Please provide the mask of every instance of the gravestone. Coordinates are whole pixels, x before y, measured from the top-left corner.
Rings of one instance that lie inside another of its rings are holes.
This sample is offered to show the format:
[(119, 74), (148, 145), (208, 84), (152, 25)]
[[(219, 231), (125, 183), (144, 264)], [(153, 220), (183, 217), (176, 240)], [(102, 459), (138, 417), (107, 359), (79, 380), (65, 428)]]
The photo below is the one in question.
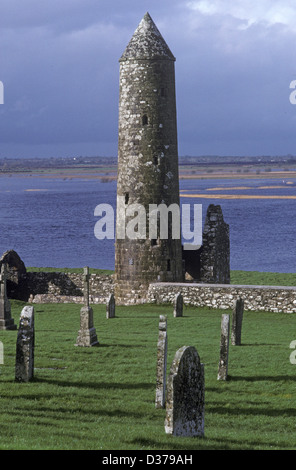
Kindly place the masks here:
[(14, 324), (14, 320), (11, 316), (11, 309), (10, 302), (7, 296), (7, 279), (6, 264), (1, 264), (0, 281), (0, 330), (14, 330), (18, 327)]
[(159, 334), (157, 346), (157, 366), (156, 389), (156, 393), (155, 408), (165, 408), (166, 380), (167, 354), (167, 317), (160, 314), (159, 323)]
[(35, 338), (34, 315), (34, 307), (30, 306), (25, 306), (21, 313), (18, 333), (17, 338), (16, 353), (15, 376), (15, 380), (19, 382), (28, 382), (33, 379), (34, 375), (34, 354)]
[(200, 437), (204, 436), (204, 408), (205, 402), (204, 397), (205, 393), (204, 378), (204, 365), (200, 363), (200, 358), (195, 348), (190, 346), (184, 346), (176, 352), (170, 371), (167, 383), (167, 391), (166, 410), (165, 429), (166, 433), (176, 436), (181, 436), (192, 437), (196, 436)]
[(80, 329), (77, 337), (75, 346), (89, 347), (93, 346), (97, 346), (99, 343), (97, 338), (96, 331), (93, 324), (93, 311), (91, 307), (87, 306), (83, 306), (80, 311)]
[(106, 310), (106, 318), (115, 318), (115, 298), (113, 293), (111, 293), (107, 301)]
[(182, 317), (183, 315), (183, 297), (180, 291), (178, 294), (176, 294), (174, 302), (174, 317)]
[(0, 340), (0, 365), (3, 365), (4, 363), (4, 346), (2, 342)]
[(11, 299), (15, 299), (22, 300), (26, 302), (28, 301), (29, 296), (27, 280), (27, 273), (25, 265), (18, 254), (13, 250), (8, 250), (1, 256), (0, 261), (0, 265), (1, 267), (4, 263), (6, 266), (7, 292), (8, 297)]
[(85, 266), (84, 271), (84, 304), (80, 311), (80, 329), (77, 337), (75, 346), (88, 347), (96, 346), (99, 344), (93, 322), (93, 311), (89, 304), (89, 268)]
[(231, 344), (234, 345), (241, 345), (241, 336), (242, 326), (244, 307), (244, 303), (243, 299), (239, 297), (235, 302), (232, 314), (232, 321), (231, 340)]
[(220, 355), (218, 373), (218, 380), (227, 380), (228, 370), (229, 343), (229, 331), (230, 321), (229, 314), (223, 314), (221, 321), (221, 330), (220, 351)]

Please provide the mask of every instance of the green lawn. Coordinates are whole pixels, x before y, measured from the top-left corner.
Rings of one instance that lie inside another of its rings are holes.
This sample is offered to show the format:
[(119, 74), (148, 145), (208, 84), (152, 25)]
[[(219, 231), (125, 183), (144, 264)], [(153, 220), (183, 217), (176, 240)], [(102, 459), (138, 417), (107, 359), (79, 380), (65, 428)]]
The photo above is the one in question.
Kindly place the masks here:
[(284, 286), (296, 286), (296, 274), (292, 273), (288, 274), (284, 273), (260, 272), (256, 271), (231, 271), (231, 284), (254, 285), (261, 285)]
[[(221, 311), (185, 307), (183, 318), (174, 318), (172, 306), (147, 305), (131, 307), (116, 307), (116, 319), (106, 319), (105, 305), (93, 306), (95, 325), (100, 346), (91, 348), (74, 347), (79, 327), (79, 306), (71, 304), (42, 305), (35, 304), (36, 345), (35, 350), (35, 380), (29, 383), (15, 383), (14, 378), (15, 354), (17, 331), (0, 331), (0, 339), (4, 346), (4, 364), (0, 366), (1, 423), (0, 430), (0, 449), (55, 449), (136, 450), (255, 449), (296, 449), (296, 365), (290, 363), (290, 342), (296, 338), (295, 315), (268, 313), (244, 312), (242, 346), (230, 346), (229, 365), (229, 380), (225, 382), (217, 381), (220, 340)], [(166, 435), (164, 428), (165, 410), (154, 409), (159, 314), (168, 315), (168, 370), (177, 349), (184, 345), (195, 346), (205, 367), (205, 438), (179, 438)], [(18, 324), (23, 303), (11, 300), (13, 317)]]

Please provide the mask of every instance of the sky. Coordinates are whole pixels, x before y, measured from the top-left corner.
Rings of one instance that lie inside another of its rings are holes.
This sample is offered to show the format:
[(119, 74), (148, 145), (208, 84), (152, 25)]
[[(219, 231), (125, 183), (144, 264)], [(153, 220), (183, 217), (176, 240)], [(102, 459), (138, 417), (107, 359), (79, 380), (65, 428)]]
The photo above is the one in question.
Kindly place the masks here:
[(149, 12), (175, 57), (178, 134), (179, 155), (296, 155), (296, 104), (292, 104), (290, 83), (296, 79), (296, 5), (294, 0), (191, 0), (9, 0), (1, 0), (0, 33), (0, 79), (4, 88), (4, 104), (0, 104), (0, 158), (34, 157), (117, 156), (118, 107), (119, 93), (119, 59), (145, 13)]

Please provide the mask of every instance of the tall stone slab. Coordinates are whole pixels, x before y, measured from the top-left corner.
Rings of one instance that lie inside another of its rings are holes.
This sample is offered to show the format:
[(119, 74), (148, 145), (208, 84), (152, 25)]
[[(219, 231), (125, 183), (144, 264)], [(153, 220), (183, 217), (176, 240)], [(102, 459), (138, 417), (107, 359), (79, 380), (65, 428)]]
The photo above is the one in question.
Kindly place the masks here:
[(85, 266), (83, 279), (84, 281), (84, 304), (80, 311), (80, 329), (77, 337), (75, 346), (88, 347), (96, 346), (99, 344), (94, 326), (93, 319), (93, 311), (89, 304), (89, 268)]
[(231, 344), (234, 345), (241, 345), (241, 338), (242, 326), (244, 307), (244, 301), (240, 296), (235, 302), (232, 314), (232, 318), (231, 339)]
[(113, 293), (112, 292), (107, 300), (106, 309), (106, 318), (115, 318), (115, 298)]
[[(167, 225), (168, 231), (167, 236), (161, 236), (160, 226), (166, 217), (162, 215), (169, 207), (175, 211), (174, 224), (174, 233), (180, 229), (180, 216), (178, 212), (180, 207), (175, 84), (175, 58), (166, 43), (150, 15), (146, 13), (135, 32), (120, 59), (119, 123), (118, 134), (118, 164), (115, 263), (115, 296), (117, 304), (133, 303), (141, 300), (146, 293), (150, 283), (160, 281), (183, 281), (181, 237), (174, 237), (171, 213), (169, 213)], [(145, 208), (144, 224), (136, 237), (131, 237), (129, 230), (134, 219), (136, 207)], [(155, 208), (153, 216), (148, 216), (152, 204)]]
[(200, 281), (203, 283), (230, 284), (230, 249), (229, 226), (224, 220), (222, 210), (220, 205), (210, 204), (208, 207), (203, 232), (203, 243), (200, 258)]
[(14, 330), (18, 327), (14, 324), (14, 320), (11, 316), (11, 309), (10, 302), (7, 296), (7, 277), (6, 264), (2, 264), (0, 274), (0, 330)]
[(181, 293), (182, 292), (180, 292), (176, 294), (174, 301), (174, 311), (173, 313), (174, 317), (182, 317), (183, 315), (183, 297)]
[(229, 342), (230, 322), (230, 318), (229, 314), (222, 314), (221, 323), (221, 330), (220, 351), (220, 355), (218, 371), (218, 380), (227, 380), (228, 372), (228, 368), (229, 346)]
[(34, 358), (35, 336), (34, 313), (34, 307), (30, 306), (25, 306), (21, 313), (19, 326), (17, 338), (16, 351), (15, 378), (16, 381), (21, 382), (28, 382), (33, 379), (34, 375)]
[(204, 365), (200, 363), (199, 355), (194, 347), (184, 346), (177, 351), (170, 370), (167, 385), (167, 395), (166, 410), (165, 429), (166, 433), (176, 436), (193, 437), (200, 437), (204, 436), (204, 418), (205, 396), (204, 373)]
[(159, 333), (157, 347), (157, 366), (156, 387), (156, 391), (155, 408), (165, 408), (166, 386), (166, 381), (167, 359), (167, 346), (168, 342), (167, 331), (167, 316), (161, 315), (159, 319)]
[(2, 342), (0, 340), (0, 365), (3, 365), (4, 363), (4, 346)]

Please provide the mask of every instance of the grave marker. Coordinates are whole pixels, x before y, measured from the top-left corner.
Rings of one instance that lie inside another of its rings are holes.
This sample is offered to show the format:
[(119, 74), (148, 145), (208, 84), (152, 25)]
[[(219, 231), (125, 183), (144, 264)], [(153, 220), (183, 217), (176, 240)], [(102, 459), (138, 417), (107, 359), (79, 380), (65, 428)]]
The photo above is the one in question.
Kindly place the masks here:
[(88, 347), (96, 346), (99, 344), (93, 322), (93, 311), (89, 304), (89, 268), (85, 266), (84, 271), (84, 304), (80, 311), (80, 329), (77, 337), (75, 346)]
[(2, 342), (0, 340), (0, 365), (3, 365), (4, 363), (4, 346)]
[(232, 315), (232, 321), (231, 340), (231, 344), (234, 345), (241, 345), (241, 338), (242, 324), (244, 308), (244, 303), (243, 299), (239, 297), (235, 302)]
[(93, 311), (91, 307), (87, 306), (83, 306), (80, 311), (80, 329), (77, 337), (75, 346), (89, 347), (96, 346), (99, 344), (96, 333), (96, 329), (94, 328), (93, 321)]
[(220, 351), (220, 355), (218, 373), (218, 380), (227, 380), (228, 370), (228, 366), (229, 344), (229, 327), (230, 323), (229, 314), (222, 314), (221, 325), (221, 330)]
[(7, 281), (6, 264), (2, 264), (0, 274), (0, 330), (14, 330), (18, 327), (14, 324), (14, 320), (11, 316), (11, 309), (10, 302), (7, 296)]
[(30, 306), (25, 306), (21, 313), (18, 333), (17, 338), (16, 353), (15, 376), (15, 380), (19, 382), (28, 382), (33, 379), (34, 375), (34, 354), (35, 338), (34, 315), (34, 307)]
[(205, 392), (204, 381), (204, 365), (200, 363), (199, 355), (194, 347), (184, 346), (176, 352), (171, 368), (167, 384), (167, 395), (166, 410), (165, 429), (166, 433), (176, 436), (185, 436), (190, 437), (197, 436), (201, 437), (204, 436), (204, 396)]
[(183, 315), (183, 297), (180, 291), (175, 297), (174, 306), (174, 317), (182, 317)]
[(160, 314), (159, 323), (159, 334), (157, 346), (157, 368), (156, 389), (156, 393), (155, 408), (165, 408), (166, 380), (167, 354), (167, 317)]
[(113, 293), (111, 293), (107, 301), (106, 312), (106, 318), (115, 318), (115, 298)]

